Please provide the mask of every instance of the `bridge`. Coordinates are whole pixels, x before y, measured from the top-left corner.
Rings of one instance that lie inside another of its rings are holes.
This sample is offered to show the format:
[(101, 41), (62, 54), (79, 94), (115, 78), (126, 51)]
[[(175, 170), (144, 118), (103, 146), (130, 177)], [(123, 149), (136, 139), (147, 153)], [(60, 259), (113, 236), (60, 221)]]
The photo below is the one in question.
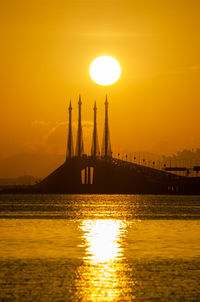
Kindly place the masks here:
[(42, 181), (38, 184), (31, 188), (31, 192), (45, 193), (92, 194), (117, 194), (121, 193), (126, 194), (200, 194), (200, 177), (191, 178), (170, 173), (173, 169), (166, 168), (162, 170), (131, 162), (112, 157), (111, 141), (110, 138), (108, 118), (108, 101), (106, 95), (105, 104), (105, 119), (103, 141), (101, 151), (99, 147), (97, 129), (97, 111), (96, 102), (94, 105), (94, 122), (91, 151), (91, 155), (87, 156), (84, 152), (84, 147), (82, 126), (81, 119), (81, 107), (82, 105), (81, 96), (79, 96), (78, 109), (78, 123), (76, 147), (74, 151), (72, 128), (72, 111), (71, 100), (69, 106), (69, 119), (66, 161)]

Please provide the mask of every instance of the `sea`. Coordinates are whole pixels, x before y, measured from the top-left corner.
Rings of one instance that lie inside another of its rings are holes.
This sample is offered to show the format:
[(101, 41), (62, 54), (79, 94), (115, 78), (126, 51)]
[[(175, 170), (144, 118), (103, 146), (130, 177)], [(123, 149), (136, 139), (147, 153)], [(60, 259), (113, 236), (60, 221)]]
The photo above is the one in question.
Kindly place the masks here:
[(22, 302), (37, 301), (49, 302), (88, 301), (200, 301), (200, 196), (179, 196), (139, 195), (13, 195), (0, 195), (0, 301), (18, 301)]

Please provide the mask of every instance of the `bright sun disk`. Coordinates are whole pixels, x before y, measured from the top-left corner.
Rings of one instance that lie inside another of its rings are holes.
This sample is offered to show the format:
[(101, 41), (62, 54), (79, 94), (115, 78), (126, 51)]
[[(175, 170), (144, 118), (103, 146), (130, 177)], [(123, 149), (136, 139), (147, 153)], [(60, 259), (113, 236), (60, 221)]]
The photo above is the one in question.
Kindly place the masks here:
[(121, 73), (121, 69), (120, 65), (117, 60), (112, 57), (108, 56), (100, 56), (94, 60), (90, 66), (90, 70), (89, 71), (91, 77), (93, 81), (100, 85), (107, 86), (112, 84), (116, 82), (119, 78)]

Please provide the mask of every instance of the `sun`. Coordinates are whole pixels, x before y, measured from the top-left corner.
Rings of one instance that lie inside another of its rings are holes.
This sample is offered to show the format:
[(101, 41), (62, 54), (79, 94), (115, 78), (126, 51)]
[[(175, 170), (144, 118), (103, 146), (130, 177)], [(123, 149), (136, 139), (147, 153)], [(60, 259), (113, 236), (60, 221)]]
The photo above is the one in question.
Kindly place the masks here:
[(100, 85), (105, 86), (111, 85), (115, 83), (119, 78), (121, 74), (121, 69), (120, 65), (117, 60), (110, 56), (102, 56), (98, 57), (91, 63), (89, 72), (91, 77), (94, 82)]

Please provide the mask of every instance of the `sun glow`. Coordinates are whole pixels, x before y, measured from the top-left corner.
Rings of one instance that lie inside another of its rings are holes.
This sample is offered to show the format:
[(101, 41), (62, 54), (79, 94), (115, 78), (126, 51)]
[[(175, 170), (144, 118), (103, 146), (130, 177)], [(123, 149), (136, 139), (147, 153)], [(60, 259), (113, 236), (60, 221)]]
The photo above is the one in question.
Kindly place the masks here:
[(107, 56), (100, 56), (94, 60), (90, 66), (90, 75), (93, 81), (100, 85), (105, 86), (111, 85), (116, 82), (119, 78), (121, 73), (121, 68), (119, 63), (113, 57)]

